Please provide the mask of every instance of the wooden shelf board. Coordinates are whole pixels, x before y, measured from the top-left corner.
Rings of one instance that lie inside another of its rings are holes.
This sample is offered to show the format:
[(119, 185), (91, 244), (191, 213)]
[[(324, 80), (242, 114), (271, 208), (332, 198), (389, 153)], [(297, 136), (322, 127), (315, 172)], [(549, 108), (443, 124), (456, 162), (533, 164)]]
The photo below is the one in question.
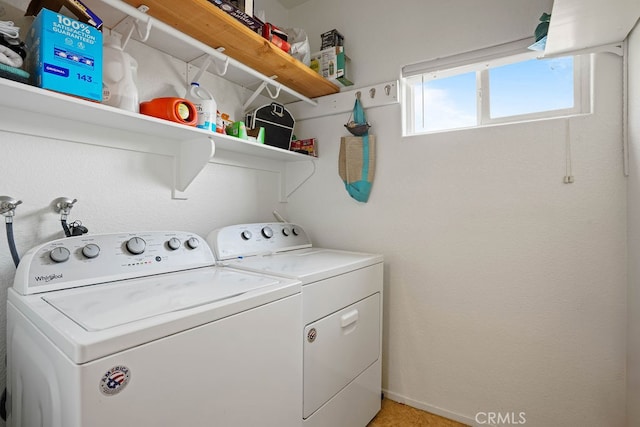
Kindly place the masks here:
[(183, 33), (213, 48), (224, 47), (224, 54), (269, 77), (276, 75), (278, 82), (310, 98), (314, 98), (339, 92), (339, 87), (280, 49), (214, 5), (206, 0), (188, 0), (177, 3), (170, 0), (123, 0), (135, 8), (143, 4), (149, 7), (148, 14)]

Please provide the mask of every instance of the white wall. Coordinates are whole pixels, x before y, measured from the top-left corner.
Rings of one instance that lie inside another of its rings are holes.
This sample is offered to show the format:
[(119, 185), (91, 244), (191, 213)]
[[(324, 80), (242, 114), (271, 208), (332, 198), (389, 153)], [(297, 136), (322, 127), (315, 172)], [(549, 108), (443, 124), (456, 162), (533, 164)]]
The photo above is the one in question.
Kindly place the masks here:
[(640, 27), (636, 26), (629, 38), (629, 67), (628, 71), (629, 79), (628, 91), (629, 95), (629, 124), (630, 172), (628, 182), (628, 265), (629, 282), (628, 295), (628, 355), (627, 366), (628, 374), (627, 395), (628, 427), (640, 425), (640, 408), (638, 404), (640, 400), (640, 265), (637, 261), (640, 256), (640, 114)]
[[(528, 426), (621, 426), (625, 424), (626, 224), (626, 185), (622, 170), (621, 141), (621, 60), (607, 54), (598, 56), (595, 65), (595, 115), (401, 139), (399, 106), (370, 109), (367, 114), (379, 143), (373, 194), (366, 205), (350, 200), (337, 174), (338, 146), (348, 114), (302, 121), (295, 133), (318, 138), (320, 155), (318, 171), (290, 200), (290, 219), (312, 226), (313, 236), (320, 245), (379, 252), (385, 255), (384, 387), (390, 397), (470, 423), (479, 411), (525, 412)], [(403, 2), (402, 8), (392, 8), (385, 2), (331, 0), (307, 3), (293, 10), (290, 19), (308, 30), (312, 43), (326, 29), (336, 28), (344, 33), (347, 54), (353, 58), (352, 76), (357, 88), (395, 78), (403, 64), (521, 38), (532, 32), (542, 11), (550, 11), (549, 1), (485, 2)], [(566, 128), (570, 126), (574, 184), (564, 185)]]

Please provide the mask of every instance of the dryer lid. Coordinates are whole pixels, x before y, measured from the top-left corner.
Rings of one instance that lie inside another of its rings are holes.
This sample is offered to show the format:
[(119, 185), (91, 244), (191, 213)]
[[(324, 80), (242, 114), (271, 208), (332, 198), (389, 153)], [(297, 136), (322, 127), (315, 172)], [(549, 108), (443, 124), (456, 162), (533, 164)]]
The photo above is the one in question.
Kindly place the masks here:
[(227, 262), (231, 265), (248, 270), (264, 273), (299, 279), (304, 285), (379, 263), (383, 262), (382, 255), (320, 248), (307, 248), (283, 252), (248, 257)]
[(271, 277), (247, 274), (231, 270), (212, 267), (192, 271), (166, 274), (139, 279), (127, 280), (65, 291), (61, 293), (52, 293), (42, 296), (43, 300), (87, 331), (100, 331), (141, 320), (226, 300), (239, 296), (251, 291), (276, 284), (280, 281)]

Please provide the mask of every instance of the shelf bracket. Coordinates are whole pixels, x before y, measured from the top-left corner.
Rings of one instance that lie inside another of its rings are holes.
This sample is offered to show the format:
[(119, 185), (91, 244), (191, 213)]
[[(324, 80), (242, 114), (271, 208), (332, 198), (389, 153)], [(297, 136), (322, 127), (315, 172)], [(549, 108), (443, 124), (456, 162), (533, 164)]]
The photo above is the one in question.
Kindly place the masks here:
[(281, 198), (280, 202), (286, 203), (291, 195), (293, 194), (307, 182), (315, 173), (317, 169), (316, 163), (315, 159), (309, 159), (309, 163), (313, 166), (311, 172), (298, 183), (291, 191), (287, 192), (286, 187), (288, 180), (286, 174), (286, 166), (281, 174), (280, 178), (281, 184)]
[[(271, 82), (263, 81), (259, 86), (254, 92), (251, 97), (247, 100), (243, 106), (243, 111), (247, 111), (252, 102), (262, 93), (262, 91), (266, 89), (269, 95), (272, 99), (276, 99), (279, 95), (282, 88), (280, 84), (275, 82), (275, 79), (277, 79), (277, 76), (271, 76)], [(275, 92), (273, 92), (269, 85), (271, 83), (275, 89)]]
[(179, 145), (174, 157), (174, 170), (172, 195), (172, 199), (183, 200), (187, 199), (185, 192), (187, 188), (208, 163), (215, 153), (215, 143), (212, 137), (199, 138), (182, 141)]

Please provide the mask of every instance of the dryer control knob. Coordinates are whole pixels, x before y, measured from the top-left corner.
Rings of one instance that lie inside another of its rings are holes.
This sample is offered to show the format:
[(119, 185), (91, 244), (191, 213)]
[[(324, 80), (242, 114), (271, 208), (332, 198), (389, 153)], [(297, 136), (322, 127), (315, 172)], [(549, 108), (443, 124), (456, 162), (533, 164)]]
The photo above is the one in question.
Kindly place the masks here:
[(146, 247), (146, 242), (141, 238), (137, 237), (133, 237), (126, 242), (126, 247), (129, 252), (135, 255), (137, 255), (141, 254), (145, 251)]
[(251, 239), (252, 238), (252, 234), (249, 230), (245, 230), (241, 232), (241, 238), (246, 241)]
[(167, 241), (167, 245), (170, 250), (176, 250), (180, 248), (181, 244), (180, 240), (177, 238), (173, 237)]
[(194, 237), (190, 237), (186, 242), (186, 246), (191, 249), (196, 249), (199, 245), (200, 243), (198, 239)]
[(50, 251), (49, 256), (51, 260), (57, 263), (61, 263), (65, 262), (69, 259), (70, 255), (70, 251), (67, 248), (63, 247), (57, 247)]
[(82, 253), (85, 257), (90, 259), (95, 258), (99, 255), (100, 251), (100, 247), (97, 245), (92, 243), (85, 245), (82, 249)]
[(298, 236), (299, 234), (299, 232), (297, 228), (293, 227), (292, 230), (293, 235)]
[(273, 231), (270, 227), (266, 226), (267, 227), (262, 228), (261, 233), (263, 236), (264, 237), (268, 239), (272, 237), (273, 237)]
[(286, 237), (288, 237), (290, 234), (290, 232), (289, 228), (285, 227), (282, 230), (283, 235)]

